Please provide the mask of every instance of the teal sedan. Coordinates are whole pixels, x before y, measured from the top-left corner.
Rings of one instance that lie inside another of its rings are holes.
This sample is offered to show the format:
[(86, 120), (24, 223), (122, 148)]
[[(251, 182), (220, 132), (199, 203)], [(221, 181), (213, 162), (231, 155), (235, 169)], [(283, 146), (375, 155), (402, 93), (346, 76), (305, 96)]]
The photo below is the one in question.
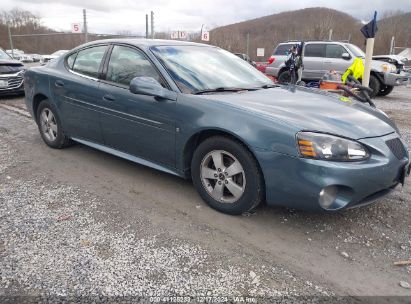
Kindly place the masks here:
[(44, 66), (29, 69), (25, 74), (25, 89), (27, 106), (36, 122), (43, 140), (49, 147), (60, 149), (77, 142), (149, 167), (192, 180), (199, 194), (211, 207), (228, 214), (239, 214), (251, 211), (265, 200), (268, 204), (315, 211), (333, 211), (368, 204), (387, 194), (399, 184), (403, 184), (410, 170), (408, 150), (396, 126), (382, 111), (352, 100), (322, 93), (318, 90), (274, 85), (266, 76), (238, 57), (217, 47), (187, 42), (156, 40), (115, 39), (96, 41), (82, 45)]

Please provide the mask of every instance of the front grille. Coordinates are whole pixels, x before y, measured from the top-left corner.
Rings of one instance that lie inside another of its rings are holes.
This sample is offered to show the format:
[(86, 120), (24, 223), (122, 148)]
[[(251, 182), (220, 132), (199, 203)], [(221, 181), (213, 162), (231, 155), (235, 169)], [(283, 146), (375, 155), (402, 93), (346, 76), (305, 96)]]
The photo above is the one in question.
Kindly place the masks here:
[(23, 81), (23, 76), (19, 75), (18, 76), (14, 76), (4, 77), (4, 74), (2, 78), (1, 76), (0, 79), (7, 79), (8, 81), (8, 86), (5, 88), (0, 88), (0, 90), (6, 90), (15, 89), (21, 86), (21, 85)]
[(406, 149), (399, 138), (395, 138), (386, 141), (387, 146), (389, 147), (391, 151), (398, 159), (402, 159), (408, 155), (406, 154), (408, 154)]

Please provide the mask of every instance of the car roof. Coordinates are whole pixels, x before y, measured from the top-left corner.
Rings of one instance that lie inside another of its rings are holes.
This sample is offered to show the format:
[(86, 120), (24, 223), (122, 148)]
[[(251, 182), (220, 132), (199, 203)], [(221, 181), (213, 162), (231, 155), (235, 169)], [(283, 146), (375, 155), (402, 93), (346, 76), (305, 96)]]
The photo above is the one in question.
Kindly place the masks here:
[[(303, 42), (306, 43), (331, 43), (346, 44), (350, 44), (350, 43), (345, 41), (341, 41), (323, 40), (304, 40)], [(302, 41), (294, 40), (289, 40), (291, 41), (282, 42), (277, 45), (290, 44), (297, 44), (301, 43)]]
[(154, 46), (177, 46), (181, 45), (202, 46), (211, 46), (209, 45), (203, 44), (185, 41), (172, 40), (158, 39), (151, 39), (131, 38), (119, 38), (115, 39), (103, 39), (94, 41), (81, 45), (80, 47), (97, 44), (106, 43), (121, 43), (128, 44), (148, 48)]

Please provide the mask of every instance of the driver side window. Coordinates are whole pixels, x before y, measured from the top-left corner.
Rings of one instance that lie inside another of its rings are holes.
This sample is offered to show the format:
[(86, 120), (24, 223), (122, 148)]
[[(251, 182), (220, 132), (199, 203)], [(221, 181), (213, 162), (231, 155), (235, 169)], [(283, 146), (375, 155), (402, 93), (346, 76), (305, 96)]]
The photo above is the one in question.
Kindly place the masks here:
[(114, 83), (123, 85), (128, 87), (132, 79), (136, 77), (151, 77), (156, 80), (164, 87), (163, 81), (158, 73), (149, 60), (145, 56), (144, 54), (137, 50), (126, 46), (121, 46), (115, 45), (112, 50), (108, 66), (106, 80)]

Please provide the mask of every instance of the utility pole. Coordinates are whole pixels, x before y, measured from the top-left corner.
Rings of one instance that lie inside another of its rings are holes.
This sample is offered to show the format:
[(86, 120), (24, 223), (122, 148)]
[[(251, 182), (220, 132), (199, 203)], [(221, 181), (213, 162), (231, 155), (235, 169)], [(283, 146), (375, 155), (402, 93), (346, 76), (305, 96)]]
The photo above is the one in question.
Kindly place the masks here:
[(147, 40), (149, 37), (149, 18), (147, 13), (146, 15), (146, 34), (145, 36)]
[(331, 41), (332, 41), (333, 29), (330, 29), (329, 31), (329, 35), (328, 40)]
[(87, 44), (88, 40), (88, 36), (87, 25), (86, 13), (86, 9), (83, 9), (83, 25), (84, 33), (85, 41)]
[(390, 49), (390, 53), (388, 54), (392, 55), (394, 54), (395, 42), (395, 36), (392, 36), (391, 40)]
[(249, 57), (249, 33), (247, 33), (247, 37), (246, 48), (246, 53)]
[(154, 13), (155, 12), (151, 11), (151, 39), (154, 39)]
[(364, 72), (362, 80), (362, 85), (366, 87), (370, 86), (369, 85), (370, 75), (374, 45), (375, 35), (378, 29), (376, 23), (377, 25), (377, 10), (376, 12), (375, 10), (373, 19), (361, 29), (361, 31), (364, 35), (366, 38), (366, 48), (364, 64)]
[(12, 39), (11, 33), (10, 24), (8, 24), (8, 29), (9, 41), (12, 54), (13, 60), (14, 58), (14, 49)]

